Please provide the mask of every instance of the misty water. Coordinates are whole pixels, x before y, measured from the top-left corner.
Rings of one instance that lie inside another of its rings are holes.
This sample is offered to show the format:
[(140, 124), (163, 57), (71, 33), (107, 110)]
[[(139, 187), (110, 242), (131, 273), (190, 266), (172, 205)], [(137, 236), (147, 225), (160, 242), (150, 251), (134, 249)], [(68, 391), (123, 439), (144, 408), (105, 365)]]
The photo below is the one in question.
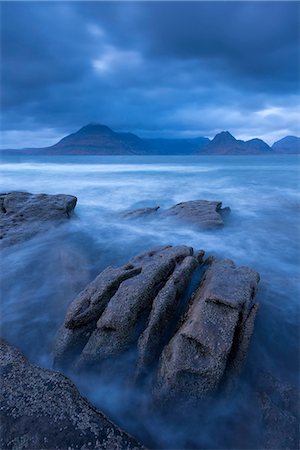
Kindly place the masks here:
[[(179, 424), (175, 424), (149, 411), (136, 413), (138, 404), (145, 394), (120, 381), (123, 376), (109, 379), (104, 374), (88, 379), (69, 373), (83, 394), (123, 428), (139, 438), (147, 445), (164, 448), (254, 448), (258, 439), (255, 398), (255, 378), (258, 370), (267, 370), (282, 381), (296, 385), (298, 380), (299, 355), (298, 350), (299, 328), (299, 273), (300, 251), (299, 226), (300, 206), (299, 183), (299, 160), (297, 156), (255, 157), (86, 157), (3, 158), (1, 166), (1, 192), (14, 190), (53, 194), (62, 193), (76, 195), (78, 199), (75, 216), (63, 225), (31, 240), (3, 251), (1, 261), (1, 335), (21, 350), (29, 360), (43, 367), (52, 368), (52, 348), (56, 333), (63, 320), (68, 305), (83, 288), (102, 270), (109, 265), (120, 265), (139, 252), (161, 244), (185, 244), (197, 249), (204, 249), (207, 255), (233, 259), (236, 264), (249, 266), (257, 270), (261, 277), (257, 297), (260, 307), (244, 370), (230, 399), (220, 399), (217, 406), (210, 413), (197, 417), (192, 414)], [(232, 209), (223, 229), (204, 231), (163, 222), (141, 221), (137, 222), (121, 220), (119, 213), (127, 209), (148, 206), (168, 207), (180, 202), (195, 199), (219, 200)]]

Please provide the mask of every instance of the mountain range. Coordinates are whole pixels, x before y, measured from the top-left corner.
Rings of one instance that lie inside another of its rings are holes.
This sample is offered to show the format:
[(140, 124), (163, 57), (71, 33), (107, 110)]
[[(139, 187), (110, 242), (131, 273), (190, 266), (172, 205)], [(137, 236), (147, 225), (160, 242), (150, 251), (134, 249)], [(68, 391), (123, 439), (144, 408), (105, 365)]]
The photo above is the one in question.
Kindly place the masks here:
[(274, 143), (271, 147), (261, 139), (256, 138), (246, 141), (238, 140), (226, 130), (219, 133), (211, 140), (205, 137), (180, 139), (166, 139), (162, 138), (152, 139), (143, 139), (132, 133), (119, 133), (104, 125), (96, 124), (91, 123), (83, 127), (76, 132), (68, 135), (52, 146), (40, 148), (27, 148), (19, 150), (5, 150), (1, 151), (16, 154), (67, 155), (175, 155), (243, 155), (296, 154), (300, 154), (300, 137), (288, 136)]

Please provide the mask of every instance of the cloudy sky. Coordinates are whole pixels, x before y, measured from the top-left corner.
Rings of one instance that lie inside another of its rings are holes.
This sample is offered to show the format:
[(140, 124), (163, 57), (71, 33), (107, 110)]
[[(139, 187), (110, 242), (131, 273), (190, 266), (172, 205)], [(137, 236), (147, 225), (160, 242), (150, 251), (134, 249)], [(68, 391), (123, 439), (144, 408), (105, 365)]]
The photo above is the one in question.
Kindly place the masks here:
[(271, 143), (275, 140), (289, 134), (299, 135), (297, 112), (299, 108), (299, 2), (185, 2), (29, 2), (2, 2), (2, 49), (1, 100), (2, 148), (47, 145), (90, 122), (103, 123), (119, 131), (132, 131), (143, 137), (176, 137), (213, 136), (221, 130), (229, 130), (238, 138), (260, 137)]

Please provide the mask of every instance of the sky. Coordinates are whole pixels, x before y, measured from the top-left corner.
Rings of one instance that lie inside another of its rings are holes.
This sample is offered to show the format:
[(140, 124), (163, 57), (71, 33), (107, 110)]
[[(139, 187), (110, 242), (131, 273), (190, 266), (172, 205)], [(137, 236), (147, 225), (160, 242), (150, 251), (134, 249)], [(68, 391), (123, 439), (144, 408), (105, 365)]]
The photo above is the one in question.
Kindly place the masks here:
[(20, 1), (1, 2), (1, 148), (39, 147), (52, 144), (65, 135), (91, 122), (106, 124), (117, 131), (130, 131), (142, 137), (211, 137), (223, 130), (228, 130), (239, 139), (259, 137), (271, 143), (287, 135), (299, 135), (299, 60), (300, 50), (299, 19), (300, 3), (287, 1), (157, 2)]

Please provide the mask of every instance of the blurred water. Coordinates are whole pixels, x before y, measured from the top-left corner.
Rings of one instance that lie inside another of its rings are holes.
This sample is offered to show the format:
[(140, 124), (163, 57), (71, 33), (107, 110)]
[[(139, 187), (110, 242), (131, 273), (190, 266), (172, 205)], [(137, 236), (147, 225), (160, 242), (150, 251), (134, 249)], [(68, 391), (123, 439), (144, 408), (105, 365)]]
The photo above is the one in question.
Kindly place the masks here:
[[(298, 349), (300, 284), (299, 279), (300, 246), (299, 233), (300, 200), (299, 189), (299, 158), (295, 156), (258, 157), (252, 156), (232, 157), (90, 157), (81, 157), (3, 158), (1, 168), (0, 191), (5, 192), (15, 190), (24, 190), (34, 193), (63, 193), (76, 195), (78, 199), (75, 217), (64, 225), (43, 236), (4, 251), (1, 260), (2, 323), (1, 334), (25, 353), (32, 362), (51, 368), (51, 350), (56, 331), (62, 322), (68, 304), (91, 279), (109, 264), (120, 264), (141, 251), (160, 244), (186, 244), (198, 249), (203, 248), (206, 253), (233, 259), (237, 263), (255, 268), (262, 277), (257, 298), (261, 306), (250, 348), (244, 377), (241, 381), (250, 400), (252, 396), (251, 381), (247, 377), (255, 368), (267, 369), (280, 378), (294, 384), (298, 383), (299, 353)], [(223, 230), (199, 231), (186, 226), (171, 226), (167, 223), (127, 222), (120, 219), (118, 213), (129, 208), (158, 205), (168, 208), (176, 203), (195, 199), (220, 200), (232, 210)], [(105, 380), (98, 379), (87, 386), (83, 380), (77, 380), (83, 392), (94, 402), (103, 408), (119, 423), (136, 432), (135, 427), (130, 425), (132, 418), (132, 406), (141, 393), (133, 392), (124, 400), (123, 390)], [(217, 437), (212, 428), (226, 424), (238, 410), (242, 418), (245, 402), (238, 401), (234, 404), (219, 409), (213, 421), (201, 422), (202, 432), (210, 436), (205, 442), (206, 448), (235, 448), (228, 428)], [(164, 435), (156, 436), (156, 446), (196, 446), (188, 441), (185, 431), (177, 427)], [(151, 438), (157, 434), (157, 429), (167, 429), (156, 417), (143, 423)]]

